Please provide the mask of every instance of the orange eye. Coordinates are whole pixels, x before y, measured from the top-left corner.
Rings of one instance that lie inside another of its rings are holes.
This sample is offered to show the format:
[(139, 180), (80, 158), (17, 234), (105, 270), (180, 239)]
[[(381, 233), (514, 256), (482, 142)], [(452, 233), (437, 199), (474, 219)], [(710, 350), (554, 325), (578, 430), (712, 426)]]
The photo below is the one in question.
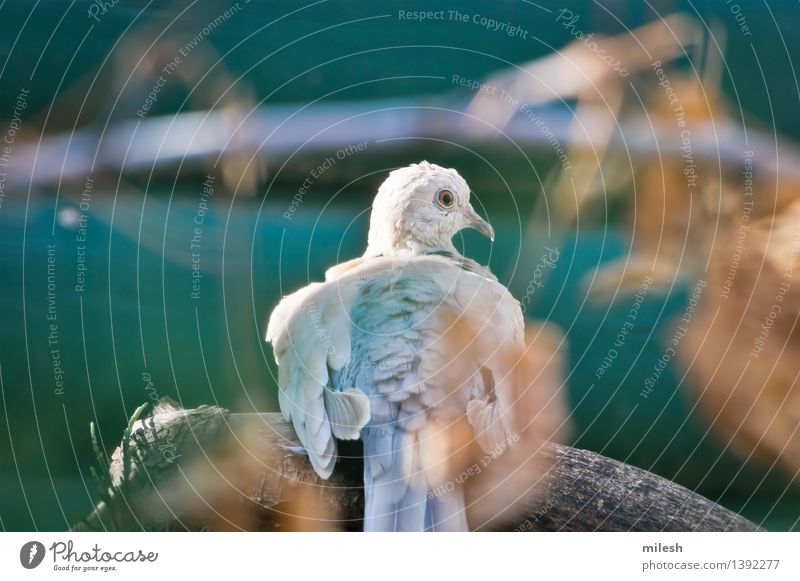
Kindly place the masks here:
[(438, 192), (437, 197), (437, 201), (440, 206), (445, 209), (449, 209), (453, 208), (455, 201), (455, 195), (449, 190), (445, 189)]

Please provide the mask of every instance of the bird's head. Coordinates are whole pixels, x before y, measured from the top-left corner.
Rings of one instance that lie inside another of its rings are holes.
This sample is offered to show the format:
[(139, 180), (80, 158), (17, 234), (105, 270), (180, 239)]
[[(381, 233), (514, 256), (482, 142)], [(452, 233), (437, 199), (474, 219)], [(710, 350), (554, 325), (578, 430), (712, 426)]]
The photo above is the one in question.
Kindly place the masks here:
[(490, 224), (478, 215), (470, 203), (470, 191), (466, 181), (454, 170), (423, 161), (393, 171), (380, 187), (373, 203), (366, 256), (391, 255), (404, 251), (426, 253), (443, 251), (458, 254), (451, 240), (455, 234), (466, 227), (476, 228), (494, 241), (494, 231)]

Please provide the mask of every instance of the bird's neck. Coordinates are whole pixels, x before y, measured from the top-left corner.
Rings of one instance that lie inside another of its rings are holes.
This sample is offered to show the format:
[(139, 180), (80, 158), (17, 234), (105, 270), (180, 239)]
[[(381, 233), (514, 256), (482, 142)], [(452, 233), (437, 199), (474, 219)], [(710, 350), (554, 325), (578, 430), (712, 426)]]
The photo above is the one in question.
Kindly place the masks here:
[(451, 256), (455, 258), (463, 258), (451, 242), (432, 244), (426, 243), (410, 238), (402, 238), (393, 240), (370, 240), (366, 251), (363, 258), (369, 258), (381, 256), (391, 257), (392, 256), (409, 256), (440, 255)]
[(490, 270), (471, 259), (460, 254), (452, 244), (446, 245), (439, 245), (444, 247), (434, 247), (422, 245), (391, 245), (383, 246), (370, 244), (363, 256), (364, 259), (383, 257), (390, 258), (411, 258), (417, 256), (441, 256), (451, 260), (460, 268), (478, 274), (483, 277), (492, 280), (497, 280)]

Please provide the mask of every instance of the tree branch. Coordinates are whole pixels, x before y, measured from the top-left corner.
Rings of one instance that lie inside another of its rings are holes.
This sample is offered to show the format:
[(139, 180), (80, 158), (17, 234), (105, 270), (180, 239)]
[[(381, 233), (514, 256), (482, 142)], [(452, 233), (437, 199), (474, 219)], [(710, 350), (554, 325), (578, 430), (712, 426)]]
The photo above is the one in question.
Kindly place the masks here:
[[(169, 402), (161, 401), (148, 419), (133, 418), (120, 446), (96, 474), (101, 498), (94, 511), (73, 530), (360, 530), (363, 507), (362, 471), (357, 449), (340, 448), (341, 461), (330, 480), (319, 479), (304, 456), (290, 425), (278, 413), (238, 414), (208, 405), (186, 411)], [(543, 452), (551, 467), (534, 492), (524, 495), (511, 522), (472, 524), (479, 530), (562, 531), (756, 531), (759, 527), (734, 513), (664, 478), (588, 451), (547, 443)]]

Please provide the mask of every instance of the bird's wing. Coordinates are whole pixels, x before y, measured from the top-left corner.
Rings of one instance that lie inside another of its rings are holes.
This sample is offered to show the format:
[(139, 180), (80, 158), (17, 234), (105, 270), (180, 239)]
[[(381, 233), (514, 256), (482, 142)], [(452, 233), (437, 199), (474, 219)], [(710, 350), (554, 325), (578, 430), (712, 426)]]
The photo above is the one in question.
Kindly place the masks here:
[[(466, 411), (476, 439), (486, 452), (503, 449), (512, 433), (512, 414), (515, 401), (514, 373), (524, 352), (524, 320), (519, 302), (493, 276), (461, 270), (444, 269), (436, 274), (436, 278), (442, 288), (446, 289), (458, 313), (461, 333), (456, 325), (456, 352), (449, 355), (465, 373), (479, 373), (483, 379), (475, 382), (472, 393), (468, 397)], [(443, 346), (448, 347), (452, 341), (443, 341)]]
[[(370, 418), (370, 403), (365, 394), (349, 385), (334, 385), (333, 376), (350, 364), (353, 335), (351, 313), (356, 302), (363, 300), (362, 287), (376, 280), (426, 279), (433, 284), (402, 292), (433, 294), (438, 296), (445, 311), (466, 321), (470, 330), (469, 359), (480, 367), (489, 369), (495, 376), (494, 391), (502, 392), (508, 364), (508, 347), (522, 345), (524, 326), (519, 304), (491, 275), (465, 270), (446, 257), (429, 256), (402, 258), (374, 258), (357, 262), (339, 271), (325, 283), (314, 283), (284, 298), (272, 313), (266, 339), (272, 343), (279, 370), (279, 403), (285, 419), (291, 421), (317, 472), (324, 477), (330, 476), (335, 462), (335, 438), (356, 439)], [(427, 352), (418, 359), (417, 380), (435, 385), (442, 363), (454, 357), (447, 341), (433, 339), (420, 347)], [(470, 418), (477, 431), (489, 432), (502, 407), (479, 390)], [(359, 305), (360, 309), (391, 310), (393, 302), (405, 300), (399, 290), (390, 283), (371, 305)], [(388, 349), (393, 342), (376, 340)]]
[(279, 404), (285, 420), (292, 422), (297, 435), (307, 452), (313, 466), (319, 475), (326, 479), (332, 472), (336, 458), (334, 436), (340, 439), (358, 439), (361, 429), (369, 419), (369, 402), (365, 395), (354, 389), (334, 391), (330, 378), (331, 370), (339, 370), (350, 361), (350, 324), (348, 313), (357, 285), (329, 282), (312, 284), (284, 298), (272, 313), (265, 338), (273, 344), (274, 353), (279, 369)]

